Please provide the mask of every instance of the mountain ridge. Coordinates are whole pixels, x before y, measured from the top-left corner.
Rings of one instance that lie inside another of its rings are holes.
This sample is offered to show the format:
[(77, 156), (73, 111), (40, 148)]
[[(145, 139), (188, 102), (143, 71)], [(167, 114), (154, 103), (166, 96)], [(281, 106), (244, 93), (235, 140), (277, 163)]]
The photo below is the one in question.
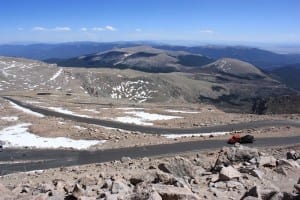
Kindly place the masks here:
[(63, 59), (70, 58), (82, 55), (91, 54), (102, 51), (112, 50), (114, 48), (130, 47), (140, 45), (149, 45), (159, 49), (181, 51), (185, 51), (196, 54), (201, 54), (216, 59), (227, 57), (239, 59), (243, 61), (248, 62), (262, 69), (270, 71), (272, 69), (291, 64), (300, 63), (300, 54), (280, 54), (258, 48), (243, 46), (214, 45), (192, 46), (187, 46), (169, 45), (145, 41), (138, 42), (105, 42), (101, 43), (95, 42), (76, 42), (52, 44), (41, 44), (13, 45), (0, 45), (0, 55), (5, 56), (21, 57), (40, 60), (57, 59)]

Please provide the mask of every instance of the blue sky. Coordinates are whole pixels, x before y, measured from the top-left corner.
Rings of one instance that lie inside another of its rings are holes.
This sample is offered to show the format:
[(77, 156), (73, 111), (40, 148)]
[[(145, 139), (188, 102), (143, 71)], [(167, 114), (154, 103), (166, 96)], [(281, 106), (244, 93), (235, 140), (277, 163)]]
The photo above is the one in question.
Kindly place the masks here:
[(295, 0), (0, 0), (0, 43), (32, 41), (33, 42), (57, 42), (80, 41), (121, 41), (144, 40), (173, 41), (225, 42), (294, 43), (300, 43), (300, 0)]

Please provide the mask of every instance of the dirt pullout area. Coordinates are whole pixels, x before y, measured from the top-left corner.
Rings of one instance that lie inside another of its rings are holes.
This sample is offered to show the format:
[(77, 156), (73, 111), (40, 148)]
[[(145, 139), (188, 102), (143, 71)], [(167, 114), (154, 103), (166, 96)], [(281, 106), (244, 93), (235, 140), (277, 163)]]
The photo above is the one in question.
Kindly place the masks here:
[(220, 150), (195, 152), (175, 156), (135, 159), (124, 157), (119, 161), (104, 163), (53, 169), (12, 174), (0, 177), (1, 196), (10, 199), (126, 199), (153, 199), (157, 200), (172, 199), (272, 199), (299, 199), (300, 195), (300, 155), (300, 146), (264, 148), (256, 149), (237, 144), (231, 147), (224, 147)]

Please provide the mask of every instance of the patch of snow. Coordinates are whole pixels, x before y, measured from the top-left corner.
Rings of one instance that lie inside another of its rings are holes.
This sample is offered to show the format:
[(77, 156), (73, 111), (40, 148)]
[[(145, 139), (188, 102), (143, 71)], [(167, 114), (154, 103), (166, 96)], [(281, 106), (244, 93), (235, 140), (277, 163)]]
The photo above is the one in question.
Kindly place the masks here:
[(126, 116), (124, 117), (119, 117), (115, 118), (115, 120), (123, 123), (128, 123), (140, 125), (151, 126), (154, 124), (150, 122), (145, 122), (143, 119), (135, 117)]
[(201, 112), (193, 111), (188, 111), (180, 110), (176, 110), (166, 109), (168, 110), (164, 110), (171, 113), (176, 113), (191, 114), (196, 114)]
[(143, 125), (150, 126), (154, 124), (150, 121), (163, 120), (168, 120), (178, 118), (183, 118), (178, 116), (173, 116), (157, 114), (147, 113), (143, 111), (127, 111), (129, 112), (125, 112), (125, 114), (133, 115), (135, 116), (127, 116), (119, 117), (115, 118), (115, 120), (123, 123), (130, 123), (139, 125)]
[(41, 174), (45, 171), (43, 170), (34, 170), (25, 172), (23, 173), (31, 175), (34, 174)]
[(116, 109), (123, 110), (144, 110), (144, 108), (140, 108), (128, 107), (124, 107), (120, 108), (116, 108)]
[(11, 68), (15, 68), (17, 66), (15, 64), (11, 64), (10, 66), (4, 68), (4, 70), (6, 70)]
[(86, 128), (76, 125), (74, 126), (73, 127), (80, 130), (86, 130)]
[(178, 118), (183, 118), (178, 116), (173, 116), (157, 114), (147, 113), (143, 111), (129, 111), (124, 113), (134, 115), (136, 116), (143, 119), (143, 120), (147, 121), (164, 120), (168, 120)]
[(22, 112), (33, 115), (37, 117), (44, 117), (44, 115), (33, 111), (29, 109), (22, 107), (10, 101), (8, 102), (15, 108), (22, 111)]
[(165, 134), (161, 135), (167, 138), (170, 139), (185, 137), (193, 137), (208, 136), (212, 135), (215, 136), (228, 134), (230, 132), (214, 132), (212, 133), (202, 133), (186, 134)]
[(82, 109), (85, 111), (96, 113), (98, 114), (100, 112), (94, 109)]
[(91, 118), (90, 116), (77, 114), (72, 111), (70, 111), (66, 109), (59, 107), (47, 107), (47, 108), (57, 112), (70, 115), (82, 117)]
[(124, 57), (128, 57), (132, 55), (132, 53), (126, 53), (125, 52)]
[(54, 80), (62, 73), (63, 69), (59, 69), (56, 73), (56, 74), (53, 75), (50, 79), (50, 81)]
[(87, 149), (92, 146), (98, 144), (104, 143), (106, 141), (104, 140), (76, 140), (68, 138), (62, 137), (50, 138), (37, 136), (27, 131), (28, 130), (28, 126), (32, 125), (28, 123), (22, 123), (24, 124), (20, 124), (13, 126), (7, 127), (0, 131), (0, 140), (4, 142), (4, 146), (5, 148), (10, 147), (20, 147), (43, 148), (72, 148), (80, 150), (83, 149)]
[(16, 116), (12, 116), (10, 117), (1, 117), (2, 120), (7, 121), (17, 121), (19, 118)]
[(40, 104), (42, 102), (28, 100), (24, 102), (27, 102), (25, 103), (34, 104)]

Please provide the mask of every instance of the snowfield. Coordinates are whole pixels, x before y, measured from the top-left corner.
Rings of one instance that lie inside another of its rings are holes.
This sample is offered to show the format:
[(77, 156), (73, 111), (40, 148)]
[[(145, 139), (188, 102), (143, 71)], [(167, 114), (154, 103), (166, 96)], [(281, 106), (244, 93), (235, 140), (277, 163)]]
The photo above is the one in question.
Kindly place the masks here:
[(124, 116), (115, 118), (114, 120), (124, 123), (130, 123), (140, 125), (151, 126), (153, 125), (152, 121), (161, 120), (168, 120), (178, 118), (183, 118), (178, 116), (173, 116), (157, 114), (147, 113), (143, 111), (127, 111), (129, 112), (125, 112), (125, 114), (129, 114), (128, 116)]
[(111, 98), (116, 99), (120, 99), (127, 98), (130, 100), (140, 103), (144, 102), (152, 98), (152, 95), (158, 91), (148, 89), (151, 88), (151, 83), (150, 83), (147, 81), (142, 80), (138, 80), (136, 81), (125, 81), (116, 86), (111, 88), (112, 89), (111, 94)]
[(104, 140), (76, 140), (68, 138), (62, 137), (51, 138), (43, 137), (38, 136), (27, 131), (28, 130), (28, 126), (32, 125), (28, 123), (22, 123), (24, 124), (20, 124), (8, 127), (0, 131), (0, 141), (4, 141), (4, 148), (11, 147), (19, 147), (42, 148), (72, 148), (80, 150), (83, 149), (87, 149), (92, 146), (98, 144), (104, 143), (106, 141)]
[(20, 106), (10, 101), (8, 102), (16, 109), (20, 110), (25, 113), (36, 116), (37, 117), (44, 117), (44, 115), (36, 112), (31, 111), (31, 110)]

